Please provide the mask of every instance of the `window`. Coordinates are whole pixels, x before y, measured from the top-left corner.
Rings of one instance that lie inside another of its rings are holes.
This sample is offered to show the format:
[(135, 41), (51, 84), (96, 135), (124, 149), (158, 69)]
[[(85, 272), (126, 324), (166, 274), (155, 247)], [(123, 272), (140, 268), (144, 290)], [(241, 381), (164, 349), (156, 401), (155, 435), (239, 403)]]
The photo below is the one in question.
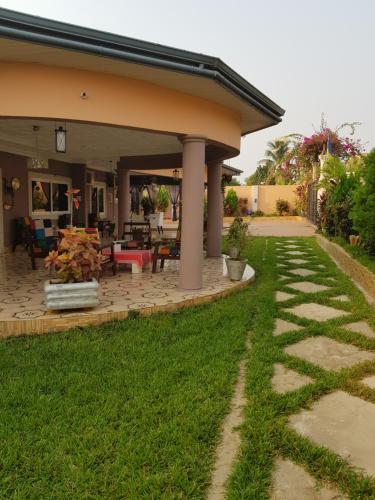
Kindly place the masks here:
[(91, 213), (99, 214), (100, 218), (104, 218), (106, 215), (106, 184), (97, 182), (91, 188), (91, 195), (90, 202), (91, 200), (90, 209)]
[(69, 199), (65, 194), (71, 187), (71, 180), (68, 178), (64, 178), (55, 176), (41, 175), (34, 175), (29, 177), (29, 181), (30, 191), (29, 195), (30, 215), (36, 215), (41, 218), (46, 217), (57, 216), (63, 214), (70, 213)]

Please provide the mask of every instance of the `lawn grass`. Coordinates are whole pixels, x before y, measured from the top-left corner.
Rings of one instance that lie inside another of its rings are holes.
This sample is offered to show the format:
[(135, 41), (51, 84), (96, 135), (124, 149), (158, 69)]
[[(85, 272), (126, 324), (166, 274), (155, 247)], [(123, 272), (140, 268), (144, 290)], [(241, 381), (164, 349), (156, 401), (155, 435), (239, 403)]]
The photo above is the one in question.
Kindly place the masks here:
[[(345, 323), (365, 319), (375, 328), (375, 312), (351, 282), (318, 246), (314, 238), (294, 238), (311, 257), (310, 263), (302, 265), (288, 264), (286, 255), (276, 246), (277, 238), (268, 238), (267, 250), (264, 255), (264, 264), (257, 274), (258, 284), (257, 292), (259, 300), (251, 335), (252, 346), (247, 367), (246, 392), (249, 401), (242, 430), (242, 443), (241, 452), (228, 484), (228, 498), (232, 500), (245, 499), (265, 499), (270, 497), (274, 460), (277, 456), (288, 459), (302, 466), (319, 481), (327, 482), (355, 499), (366, 498), (375, 498), (375, 481), (350, 467), (346, 461), (327, 449), (316, 445), (295, 432), (287, 425), (288, 417), (303, 408), (307, 408), (322, 396), (337, 389), (341, 389), (371, 402), (375, 402), (375, 391), (368, 388), (357, 382), (366, 375), (375, 374), (375, 362), (368, 362), (338, 373), (325, 370), (298, 358), (285, 354), (284, 347), (311, 336), (323, 335), (370, 350), (375, 350), (375, 340), (339, 328)], [(312, 301), (349, 311), (350, 315), (322, 323), (298, 318), (282, 310), (293, 305)], [(273, 363), (283, 363), (289, 368), (313, 378), (313, 383), (286, 394), (278, 394), (272, 390)], [(307, 280), (330, 286), (330, 290), (313, 294), (297, 292), (288, 287), (288, 283), (306, 280), (288, 272), (299, 266), (317, 271), (317, 275), (306, 278)], [(291, 321), (306, 327), (302, 330), (291, 332), (275, 337), (272, 334), (276, 317)], [(275, 302), (275, 290), (293, 293), (296, 297), (280, 303)], [(346, 294), (351, 298), (350, 302), (334, 302), (332, 296)], [(278, 274), (289, 276), (287, 281), (278, 281)], [(277, 267), (275, 263), (284, 263), (287, 267)], [(325, 264), (325, 269), (319, 268), (317, 264)], [(336, 278), (333, 282), (328, 277)]]
[[(299, 266), (288, 263), (276, 245), (282, 238), (251, 238), (247, 251), (250, 262), (257, 271), (257, 279), (248, 288), (212, 303), (167, 314), (141, 317), (100, 327), (43, 336), (8, 340), (0, 343), (0, 447), (0, 498), (107, 498), (204, 499), (209, 482), (222, 420), (228, 409), (247, 333), (250, 328), (252, 345), (247, 366), (246, 381), (247, 406), (241, 432), (241, 452), (228, 483), (227, 494), (229, 499), (269, 499), (275, 456), (287, 458), (302, 466), (317, 479), (329, 483), (353, 498), (375, 498), (375, 481), (350, 467), (348, 463), (326, 448), (317, 446), (290, 429), (287, 424), (288, 417), (311, 404), (325, 394), (340, 389), (375, 403), (375, 392), (359, 383), (362, 377), (375, 373), (375, 362), (368, 362), (335, 374), (285, 353), (284, 347), (310, 336), (321, 335), (375, 351), (375, 341), (341, 328), (344, 323), (365, 319), (375, 328), (375, 313), (352, 283), (317, 245), (314, 238), (295, 238), (311, 256), (311, 261), (303, 266), (319, 272), (307, 280), (331, 286), (330, 290), (316, 294), (304, 294), (288, 288), (288, 283), (305, 280), (288, 272)], [(284, 308), (312, 300), (348, 311), (351, 315), (322, 323), (297, 318), (285, 312)], [(313, 383), (285, 395), (276, 394), (270, 385), (276, 361), (313, 378)], [(300, 324), (305, 329), (273, 337), (272, 333), (276, 316)], [(277, 288), (297, 296), (282, 303), (274, 302)], [(334, 302), (331, 297), (347, 293), (351, 302)], [(287, 281), (277, 281), (279, 273), (289, 277)], [(277, 263), (286, 263), (287, 267), (278, 269)]]
[(375, 273), (375, 256), (370, 254), (361, 246), (354, 246), (349, 244), (344, 238), (338, 237), (333, 237), (329, 240), (339, 245), (347, 251), (350, 255), (364, 266), (374, 273)]
[[(257, 306), (255, 287), (252, 283), (249, 288), (207, 305), (181, 310), (175, 313), (140, 317), (99, 327), (73, 330), (58, 334), (12, 339), (0, 342), (0, 451), (0, 498), (66, 499), (71, 498), (174, 498), (203, 498), (208, 485), (221, 423), (228, 410), (240, 359), (244, 354), (244, 342)], [(260, 239), (251, 243), (251, 259), (255, 267), (261, 267), (265, 241)]]

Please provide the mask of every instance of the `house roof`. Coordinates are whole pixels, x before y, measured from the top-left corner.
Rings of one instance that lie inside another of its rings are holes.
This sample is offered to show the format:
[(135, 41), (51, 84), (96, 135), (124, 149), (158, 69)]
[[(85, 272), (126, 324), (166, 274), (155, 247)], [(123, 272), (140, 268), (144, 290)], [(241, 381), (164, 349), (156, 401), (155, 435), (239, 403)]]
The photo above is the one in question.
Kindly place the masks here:
[[(75, 64), (67, 59), (61, 64), (61, 59), (55, 57), (53, 52), (45, 50), (32, 53), (25, 50), (26, 43), (77, 53), (81, 55), (74, 63), (84, 68), (120, 73), (126, 71), (113, 64), (111, 65), (103, 63), (104, 58), (128, 65), (127, 74), (161, 83), (180, 90), (214, 100), (241, 112), (242, 121), (242, 133), (244, 134), (270, 126), (279, 122), (284, 113), (283, 109), (218, 58), (114, 34), (56, 21), (0, 8), (0, 39), (10, 39), (19, 43), (19, 53), (16, 46), (9, 57), (6, 44), (0, 52), (0, 59), (6, 60), (12, 56), (21, 61), (27, 51), (32, 61), (46, 63), (67, 65)], [(90, 57), (101, 57), (103, 62), (99, 66)], [(139, 67), (153, 69), (153, 74), (144, 70), (140, 76)], [(186, 75), (184, 80), (176, 75)], [(215, 87), (210, 86), (208, 82), (214, 83)], [(171, 78), (171, 72), (176, 74)], [(248, 117), (245, 113), (248, 108)], [(201, 83), (196, 82), (197, 77)]]

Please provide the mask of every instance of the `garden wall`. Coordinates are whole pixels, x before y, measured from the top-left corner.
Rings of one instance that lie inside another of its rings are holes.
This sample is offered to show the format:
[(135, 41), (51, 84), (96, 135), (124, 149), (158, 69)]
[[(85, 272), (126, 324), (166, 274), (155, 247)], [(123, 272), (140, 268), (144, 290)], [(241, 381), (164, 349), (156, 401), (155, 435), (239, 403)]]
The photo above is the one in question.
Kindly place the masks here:
[[(225, 195), (229, 189), (235, 189), (238, 198), (248, 198), (248, 208), (253, 211), (260, 210), (267, 214), (271, 214), (276, 212), (276, 202), (279, 198), (288, 201), (291, 209), (293, 210), (296, 205), (296, 193), (295, 195), (296, 185), (262, 185), (258, 186), (227, 186), (225, 189)], [(257, 202), (256, 204), (255, 198), (257, 198)]]

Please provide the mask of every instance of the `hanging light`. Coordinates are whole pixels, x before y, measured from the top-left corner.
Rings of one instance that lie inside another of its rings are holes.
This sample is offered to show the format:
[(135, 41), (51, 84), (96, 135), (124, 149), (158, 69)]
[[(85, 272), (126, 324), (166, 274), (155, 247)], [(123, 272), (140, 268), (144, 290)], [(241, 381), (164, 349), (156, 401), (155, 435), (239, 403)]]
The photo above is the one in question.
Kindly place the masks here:
[(56, 152), (61, 153), (66, 153), (66, 129), (65, 129), (61, 126), (59, 126), (55, 131), (55, 140)]
[(44, 158), (41, 158), (39, 154), (39, 149), (38, 138), (39, 126), (35, 125), (33, 126), (33, 130), (35, 133), (35, 156), (27, 159), (27, 167), (30, 169), (48, 169), (48, 159)]

